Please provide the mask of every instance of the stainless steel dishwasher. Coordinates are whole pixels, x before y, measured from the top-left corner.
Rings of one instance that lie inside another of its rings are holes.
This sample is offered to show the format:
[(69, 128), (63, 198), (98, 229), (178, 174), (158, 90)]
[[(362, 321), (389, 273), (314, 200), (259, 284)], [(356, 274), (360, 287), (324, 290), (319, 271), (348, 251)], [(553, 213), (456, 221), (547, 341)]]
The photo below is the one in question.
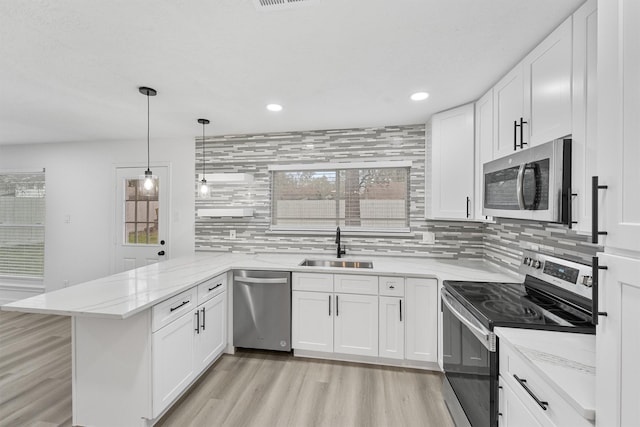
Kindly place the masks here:
[(291, 351), (291, 272), (235, 270), (233, 274), (233, 345), (237, 347), (285, 351)]

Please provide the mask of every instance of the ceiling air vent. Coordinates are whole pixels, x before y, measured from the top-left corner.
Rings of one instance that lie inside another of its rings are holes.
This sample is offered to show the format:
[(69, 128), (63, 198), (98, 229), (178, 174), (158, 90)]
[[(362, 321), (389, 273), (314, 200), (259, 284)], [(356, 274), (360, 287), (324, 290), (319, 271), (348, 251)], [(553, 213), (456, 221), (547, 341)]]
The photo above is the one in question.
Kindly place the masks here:
[(268, 11), (273, 10), (279, 10), (290, 9), (313, 4), (317, 3), (321, 0), (253, 0), (255, 5), (258, 10)]

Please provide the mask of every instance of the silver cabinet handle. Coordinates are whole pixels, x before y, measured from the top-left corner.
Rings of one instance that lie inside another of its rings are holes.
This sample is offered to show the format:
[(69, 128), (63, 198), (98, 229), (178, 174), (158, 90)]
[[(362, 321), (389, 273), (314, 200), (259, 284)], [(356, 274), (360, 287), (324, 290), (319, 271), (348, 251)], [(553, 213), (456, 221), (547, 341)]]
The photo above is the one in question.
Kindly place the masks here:
[(199, 314), (200, 312), (199, 310), (195, 310), (197, 311), (193, 314), (196, 316), (196, 326), (195, 330), (198, 335), (200, 332), (200, 318)]
[(241, 277), (234, 277), (234, 281), (239, 282), (257, 284), (271, 284), (288, 283), (288, 278), (263, 278)]
[(403, 321), (402, 308), (402, 299), (400, 299), (399, 302), (399, 319), (401, 323)]
[(339, 302), (338, 295), (336, 295), (336, 316), (339, 316)]
[(525, 210), (524, 189), (524, 176), (526, 164), (521, 164), (517, 176), (517, 182), (516, 187), (517, 193), (518, 205), (521, 210)]
[(204, 307), (201, 309), (202, 313), (202, 325), (201, 325), (203, 332), (205, 329), (205, 307)]
[(329, 315), (330, 317), (332, 313), (331, 310), (331, 295), (328, 295), (328, 301)]

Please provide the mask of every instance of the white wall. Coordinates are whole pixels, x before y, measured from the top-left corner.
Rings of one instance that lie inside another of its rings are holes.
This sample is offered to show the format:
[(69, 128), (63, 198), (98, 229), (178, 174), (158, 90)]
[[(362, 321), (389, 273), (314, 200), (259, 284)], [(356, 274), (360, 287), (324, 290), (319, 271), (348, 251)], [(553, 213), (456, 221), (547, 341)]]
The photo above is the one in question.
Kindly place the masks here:
[[(23, 169), (46, 169), (45, 277), (44, 284), (46, 292), (62, 288), (67, 280), (69, 286), (111, 274), (111, 260), (115, 232), (113, 224), (115, 216), (115, 166), (120, 165), (140, 165), (141, 175), (146, 168), (146, 141), (138, 141), (45, 144), (0, 146), (0, 170)], [(167, 240), (172, 258), (194, 252), (194, 213), (195, 157), (193, 140), (173, 140), (151, 139), (151, 170), (155, 164), (169, 165), (171, 177), (171, 203), (170, 236)], [(70, 216), (70, 223), (65, 223), (66, 216)]]

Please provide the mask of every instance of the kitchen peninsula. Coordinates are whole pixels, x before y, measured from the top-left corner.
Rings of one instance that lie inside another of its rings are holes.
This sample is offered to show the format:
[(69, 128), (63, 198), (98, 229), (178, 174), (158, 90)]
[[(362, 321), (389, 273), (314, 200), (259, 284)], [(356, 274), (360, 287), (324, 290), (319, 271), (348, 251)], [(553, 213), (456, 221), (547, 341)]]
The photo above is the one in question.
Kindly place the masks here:
[[(153, 425), (171, 406), (224, 351), (233, 352), (233, 345), (227, 338), (231, 292), (226, 292), (227, 273), (235, 269), (252, 269), (315, 273), (365, 274), (371, 276), (428, 278), (439, 280), (518, 280), (485, 261), (453, 260), (442, 261), (413, 258), (367, 257), (374, 264), (372, 269), (325, 268), (299, 266), (306, 256), (298, 254), (239, 254), (199, 253), (192, 256), (173, 259), (5, 305), (3, 310), (72, 316), (73, 366), (73, 423), (82, 425)], [(200, 330), (200, 309), (207, 304), (213, 305), (207, 310), (207, 330)], [(181, 338), (186, 339), (192, 346), (171, 344)]]

